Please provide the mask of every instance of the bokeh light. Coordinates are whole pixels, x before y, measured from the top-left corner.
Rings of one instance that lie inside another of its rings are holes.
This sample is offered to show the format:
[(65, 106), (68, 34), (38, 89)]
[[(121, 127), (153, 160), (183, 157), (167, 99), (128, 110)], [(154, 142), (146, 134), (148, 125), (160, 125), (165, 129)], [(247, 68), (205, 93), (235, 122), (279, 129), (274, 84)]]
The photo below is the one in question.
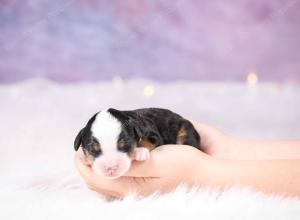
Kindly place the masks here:
[(247, 80), (248, 84), (253, 84), (251, 85), (256, 84), (258, 83), (258, 75), (256, 73), (252, 72), (250, 72), (247, 77)]
[(154, 92), (154, 86), (150, 84), (148, 84), (144, 86), (144, 95), (149, 97), (153, 96)]

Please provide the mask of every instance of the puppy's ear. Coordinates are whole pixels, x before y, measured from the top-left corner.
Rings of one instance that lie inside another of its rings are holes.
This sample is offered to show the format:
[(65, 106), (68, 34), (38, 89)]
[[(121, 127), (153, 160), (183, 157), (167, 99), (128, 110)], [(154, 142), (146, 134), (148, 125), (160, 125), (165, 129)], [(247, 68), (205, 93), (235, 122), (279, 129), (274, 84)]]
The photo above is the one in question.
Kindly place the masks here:
[(143, 137), (143, 133), (144, 133), (141, 126), (139, 126), (139, 124), (135, 119), (134, 121), (132, 117), (134, 113), (131, 112), (131, 114), (127, 111), (121, 111), (111, 108), (107, 110), (116, 118), (120, 121), (121, 121), (122, 125), (123, 126), (131, 128), (133, 128), (134, 132), (134, 135), (139, 139)]
[(85, 128), (81, 129), (79, 133), (77, 135), (74, 142), (74, 147), (75, 151), (77, 151), (81, 145), (82, 143), (83, 133)]
[(134, 131), (135, 135), (138, 139), (143, 138), (144, 134), (143, 130), (142, 130), (141, 126), (140, 126), (135, 122), (131, 120), (129, 120), (129, 123), (132, 127)]
[(116, 109), (111, 108), (107, 110), (109, 111), (107, 112), (110, 112), (114, 117), (118, 119), (123, 123), (129, 120), (129, 118), (124, 111), (120, 111)]

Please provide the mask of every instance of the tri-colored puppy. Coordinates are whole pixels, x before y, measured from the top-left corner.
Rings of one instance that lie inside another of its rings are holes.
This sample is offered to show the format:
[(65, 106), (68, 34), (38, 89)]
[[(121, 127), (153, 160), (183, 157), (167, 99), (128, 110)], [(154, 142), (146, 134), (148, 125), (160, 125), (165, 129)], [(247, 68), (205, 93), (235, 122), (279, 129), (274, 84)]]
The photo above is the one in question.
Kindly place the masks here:
[(122, 176), (130, 167), (132, 159), (142, 161), (149, 158), (149, 151), (161, 145), (168, 144), (179, 144), (190, 145), (200, 149), (200, 137), (190, 122), (179, 115), (167, 109), (151, 108), (140, 109), (129, 111), (121, 111), (111, 108), (97, 113), (90, 119), (85, 127), (80, 131), (75, 140), (74, 147), (76, 151), (81, 147), (88, 161), (96, 174), (112, 179)]

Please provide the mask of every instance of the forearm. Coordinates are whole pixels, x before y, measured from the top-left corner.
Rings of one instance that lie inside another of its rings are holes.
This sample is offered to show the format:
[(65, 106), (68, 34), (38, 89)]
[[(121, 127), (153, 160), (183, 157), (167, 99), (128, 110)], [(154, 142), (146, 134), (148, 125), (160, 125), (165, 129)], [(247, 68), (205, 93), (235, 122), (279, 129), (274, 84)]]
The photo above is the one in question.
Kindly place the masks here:
[(227, 155), (226, 159), (245, 160), (262, 160), (283, 159), (300, 159), (300, 140), (290, 141), (274, 141), (246, 140), (233, 138), (230, 143), (228, 148)]
[(236, 138), (225, 134), (218, 130), (206, 124), (200, 123), (193, 121), (195, 127), (201, 137), (201, 146), (203, 151), (208, 154), (216, 158), (222, 159), (243, 160), (257, 160), (280, 159), (300, 159), (300, 140), (288, 141), (274, 141), (248, 140)]
[(240, 161), (218, 160), (211, 166), (207, 168), (205, 183), (204, 185), (210, 186), (217, 189), (223, 190), (232, 186), (247, 187), (267, 193), (276, 193), (291, 196), (300, 196), (300, 160), (280, 160), (258, 161)]

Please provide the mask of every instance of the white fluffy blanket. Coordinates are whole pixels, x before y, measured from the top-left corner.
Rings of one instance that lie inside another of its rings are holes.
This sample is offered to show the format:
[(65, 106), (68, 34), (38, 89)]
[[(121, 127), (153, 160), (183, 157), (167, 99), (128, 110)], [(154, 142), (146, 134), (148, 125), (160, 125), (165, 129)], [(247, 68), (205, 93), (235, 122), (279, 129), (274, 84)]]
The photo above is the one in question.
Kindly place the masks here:
[(231, 134), (249, 138), (293, 138), (300, 137), (300, 87), (296, 85), (260, 84), (252, 88), (244, 84), (198, 83), (178, 82), (161, 84), (153, 82), (155, 93), (151, 98), (143, 95), (143, 86), (148, 82), (144, 80), (135, 80), (112, 84), (108, 82), (69, 84), (58, 84), (44, 80), (37, 79), (15, 84), (0, 86), (1, 113), (0, 120), (0, 219), (73, 219), (220, 219), (300, 219), (300, 199), (269, 196), (247, 189), (233, 188), (220, 194), (206, 189), (188, 191), (182, 186), (170, 194), (161, 196), (155, 195), (138, 201), (132, 195), (122, 201), (107, 202), (98, 194), (86, 189), (73, 165), (73, 140), (78, 131), (93, 113), (106, 107), (114, 107), (124, 109), (153, 106), (169, 108), (183, 115), (209, 123)]

